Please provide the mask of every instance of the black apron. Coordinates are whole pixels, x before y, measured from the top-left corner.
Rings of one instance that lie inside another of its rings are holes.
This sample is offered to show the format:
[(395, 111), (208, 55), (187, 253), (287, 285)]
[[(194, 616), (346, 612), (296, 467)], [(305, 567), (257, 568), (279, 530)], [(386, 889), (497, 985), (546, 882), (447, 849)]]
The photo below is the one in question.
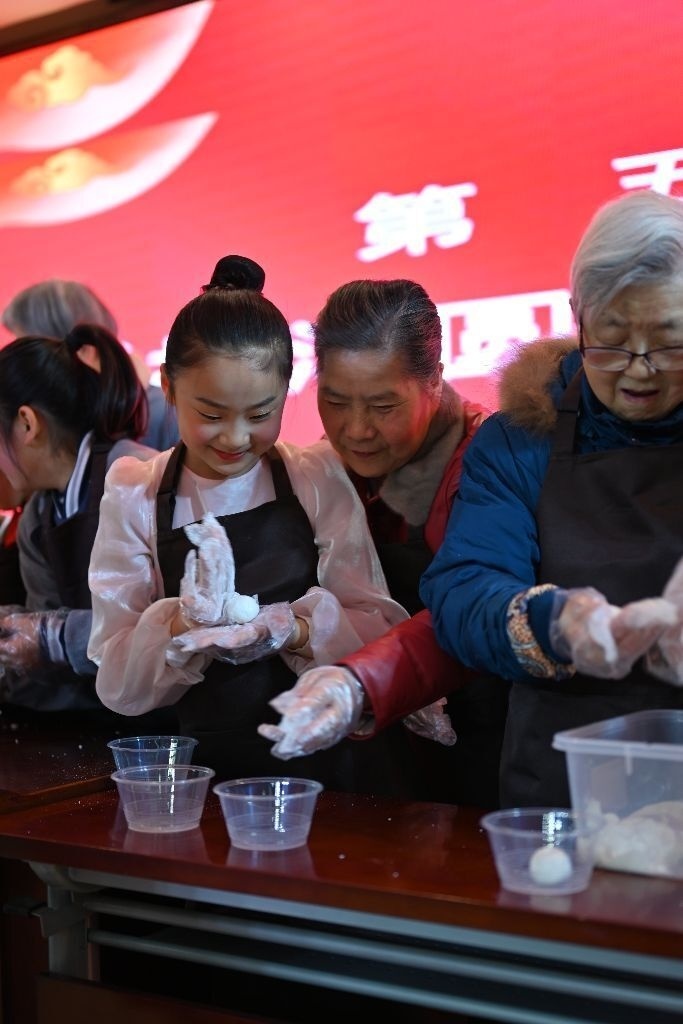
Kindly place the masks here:
[(90, 609), (92, 605), (88, 579), (89, 563), (99, 521), (99, 508), (104, 489), (108, 455), (112, 447), (111, 440), (93, 444), (90, 461), (88, 490), (85, 508), (61, 523), (55, 524), (53, 520), (53, 508), (50, 500), (45, 501), (40, 530), (40, 543), (54, 576), (62, 606), (74, 609)]
[[(596, 453), (575, 454), (574, 444), (583, 370), (579, 371), (568, 387), (559, 410), (551, 457), (536, 512), (541, 558), (537, 583), (550, 582), (564, 588), (593, 586), (616, 606), (660, 595), (683, 551), (683, 445), (637, 446)], [(554, 733), (644, 709), (683, 708), (683, 689), (662, 683), (645, 671), (641, 659), (625, 679), (606, 679), (577, 675), (565, 681), (515, 682), (512, 687), (501, 769), (501, 801), (504, 806), (570, 806), (565, 753), (551, 748)]]
[(412, 615), (422, 610), (424, 606), (419, 598), (419, 582), (422, 575), (428, 568), (433, 558), (433, 554), (424, 540), (423, 528), (409, 526), (406, 543), (376, 541), (375, 545), (385, 576), (388, 588), (392, 598), (400, 604)]
[[(89, 464), (86, 470), (88, 480), (85, 507), (63, 522), (55, 524), (53, 520), (53, 506), (49, 498), (45, 502), (40, 521), (34, 532), (33, 539), (48, 562), (55, 581), (60, 606), (71, 609), (92, 609), (92, 603), (88, 580), (89, 563), (99, 520), (99, 508), (103, 492), (109, 454), (113, 445), (111, 440), (93, 443)], [(70, 667), (53, 667), (41, 671), (49, 672), (50, 685), (56, 687), (63, 685), (73, 692), (75, 683), (78, 690), (78, 707), (55, 711), (39, 711), (27, 707), (17, 708), (17, 715), (50, 728), (64, 722), (87, 729), (106, 730), (108, 736), (175, 732), (178, 725), (174, 709), (158, 709), (141, 716), (124, 716), (103, 706), (95, 692), (95, 676), (76, 675)]]
[(7, 546), (0, 546), (0, 605), (16, 605), (25, 606), (26, 593), (21, 576), (18, 545), (14, 543)]
[[(446, 709), (458, 737), (456, 745), (449, 747), (421, 737), (404, 727), (414, 770), (413, 790), (416, 799), (472, 805), (488, 809), (498, 806), (500, 756), (507, 712), (509, 685), (498, 677), (483, 675), (471, 679), (467, 684), (448, 695)], [(433, 559), (433, 553), (425, 541), (423, 528), (408, 525), (406, 542), (374, 540), (391, 596), (412, 615), (425, 608), (419, 597), (419, 581)], [(381, 522), (390, 523), (393, 516), (395, 529), (402, 518), (386, 506), (379, 512), (380, 498), (375, 498), (367, 507), (369, 525), (381, 531)]]
[[(99, 507), (104, 487), (108, 454), (112, 446), (112, 441), (93, 444), (89, 466), (85, 470), (89, 475), (86, 507), (64, 522), (55, 524), (53, 520), (53, 505), (48, 495), (45, 501), (40, 523), (34, 532), (34, 540), (40, 548), (49, 564), (57, 589), (60, 606), (72, 609), (92, 609), (91, 595), (88, 583), (89, 562), (99, 519)], [(57, 712), (26, 709), (25, 714), (34, 721), (43, 722), (49, 727), (60, 720), (87, 726), (110, 729), (112, 734), (125, 719), (102, 705), (95, 692), (95, 676), (75, 676), (71, 668), (61, 666), (49, 668), (51, 684), (55, 687), (62, 685), (72, 690), (77, 683), (79, 708)]]
[[(267, 704), (271, 698), (294, 685), (297, 677), (278, 654), (237, 667), (217, 660), (210, 663), (201, 682), (192, 686), (176, 705), (181, 732), (199, 739), (195, 761), (214, 768), (219, 779), (252, 775), (283, 774), (319, 779), (329, 789), (403, 796), (402, 774), (405, 756), (395, 755), (385, 735), (366, 741), (345, 740), (330, 749), (282, 762), (271, 754), (272, 743), (257, 734), (257, 726), (263, 722), (278, 723), (280, 716)], [(235, 559), (235, 585), (237, 592), (257, 595), (261, 605), (296, 599), (317, 584), (318, 553), (309, 519), (293, 491), (285, 466), (275, 448), (269, 454), (276, 500), (247, 511), (216, 517), (229, 535)], [(166, 596), (177, 596), (190, 543), (183, 528), (172, 529), (175, 492), (186, 448), (180, 443), (170, 457), (157, 495), (157, 550)]]

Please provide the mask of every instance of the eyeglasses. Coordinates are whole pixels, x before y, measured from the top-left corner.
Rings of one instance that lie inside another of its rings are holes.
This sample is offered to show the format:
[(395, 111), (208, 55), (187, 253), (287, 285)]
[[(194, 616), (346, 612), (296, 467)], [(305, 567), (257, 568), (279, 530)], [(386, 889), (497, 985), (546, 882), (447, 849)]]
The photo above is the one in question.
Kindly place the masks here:
[(629, 368), (633, 360), (639, 358), (644, 359), (649, 368), (654, 371), (660, 371), (683, 370), (683, 347), (672, 347), (655, 349), (642, 353), (634, 353), (624, 349), (607, 347), (585, 346), (582, 327), (579, 331), (579, 347), (584, 363), (596, 369), (611, 372), (620, 372)]

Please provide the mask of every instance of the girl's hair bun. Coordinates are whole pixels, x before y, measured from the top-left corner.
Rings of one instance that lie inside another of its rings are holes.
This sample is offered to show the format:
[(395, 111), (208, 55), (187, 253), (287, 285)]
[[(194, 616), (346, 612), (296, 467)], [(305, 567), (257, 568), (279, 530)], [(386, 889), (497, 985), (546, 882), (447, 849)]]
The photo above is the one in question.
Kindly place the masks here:
[(265, 273), (262, 267), (254, 261), (246, 257), (238, 255), (229, 255), (220, 259), (214, 269), (210, 282), (202, 288), (202, 291), (218, 288), (251, 290), (262, 292), (265, 282)]

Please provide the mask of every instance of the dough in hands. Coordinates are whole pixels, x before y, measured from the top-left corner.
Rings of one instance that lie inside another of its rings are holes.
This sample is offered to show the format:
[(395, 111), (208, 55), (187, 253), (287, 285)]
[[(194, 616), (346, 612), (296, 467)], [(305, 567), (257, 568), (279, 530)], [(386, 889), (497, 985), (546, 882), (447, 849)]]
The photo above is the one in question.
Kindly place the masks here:
[(188, 538), (198, 549), (199, 555), (208, 566), (218, 567), (219, 571), (215, 581), (222, 581), (223, 598), (222, 613), (217, 621), (213, 621), (211, 625), (245, 624), (253, 620), (261, 609), (256, 595), (250, 596), (237, 593), (235, 589), (235, 565), (232, 547), (226, 531), (211, 512), (207, 512), (200, 523), (189, 524), (183, 528)]
[(248, 623), (254, 619), (260, 610), (259, 602), (255, 596), (242, 595), (235, 592), (233, 595), (226, 598), (225, 607), (225, 612), (227, 616), (227, 623), (242, 624)]

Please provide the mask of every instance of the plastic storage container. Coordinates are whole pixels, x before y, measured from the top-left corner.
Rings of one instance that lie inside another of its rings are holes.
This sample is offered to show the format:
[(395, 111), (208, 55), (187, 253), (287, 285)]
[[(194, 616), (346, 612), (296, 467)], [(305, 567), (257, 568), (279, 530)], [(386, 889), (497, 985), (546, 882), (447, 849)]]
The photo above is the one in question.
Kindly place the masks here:
[(683, 878), (683, 710), (648, 710), (598, 722), (584, 727), (557, 733), (552, 745), (566, 755), (572, 806), (577, 818), (588, 826), (597, 828), (595, 844), (595, 866), (604, 868), (662, 877)]

